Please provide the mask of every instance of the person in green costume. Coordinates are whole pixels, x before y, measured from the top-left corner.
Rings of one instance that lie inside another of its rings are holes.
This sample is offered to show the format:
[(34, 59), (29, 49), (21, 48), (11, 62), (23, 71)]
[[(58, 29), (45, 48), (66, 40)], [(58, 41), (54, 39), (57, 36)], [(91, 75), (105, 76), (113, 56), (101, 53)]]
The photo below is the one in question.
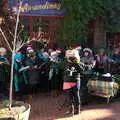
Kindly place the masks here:
[(24, 66), (24, 55), (22, 53), (18, 52), (18, 54), (17, 52), (14, 58), (15, 62), (14, 60), (14, 83), (15, 91), (16, 95), (20, 95), (23, 89), (21, 91), (21, 88), (20, 90), (21, 86), (25, 86), (29, 84), (28, 83), (26, 72), (27, 67)]

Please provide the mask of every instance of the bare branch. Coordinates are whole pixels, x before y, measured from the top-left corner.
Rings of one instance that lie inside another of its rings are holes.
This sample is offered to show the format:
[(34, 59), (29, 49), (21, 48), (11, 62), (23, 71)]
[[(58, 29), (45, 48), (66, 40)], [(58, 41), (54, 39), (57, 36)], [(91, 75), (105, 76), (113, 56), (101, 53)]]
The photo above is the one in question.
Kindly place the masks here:
[(15, 28), (14, 39), (13, 48), (13, 52), (15, 52), (16, 46), (17, 35), (17, 31), (19, 22), (20, 11), (22, 6), (22, 2), (20, 0), (20, 3), (17, 15), (17, 19)]
[(14, 37), (14, 34), (10, 31), (9, 27), (8, 30), (11, 36)]
[(17, 38), (19, 38), (22, 31), (23, 31), (23, 27), (19, 32), (17, 36)]
[(22, 1), (20, 1), (19, 7), (17, 15), (17, 19), (15, 28), (14, 37), (13, 46), (12, 55), (12, 59), (11, 72), (10, 86), (9, 97), (9, 108), (11, 111), (12, 102), (13, 98), (12, 94), (13, 96), (13, 89), (12, 91), (13, 85), (13, 81), (14, 69), (13, 71), (14, 67), (14, 58), (16, 51), (16, 45), (17, 37), (17, 33), (19, 21), (19, 17), (22, 4)]
[(8, 47), (11, 52), (12, 52), (12, 49), (9, 42), (6, 37), (4, 33), (1, 28), (0, 26), (0, 31)]
[[(27, 42), (22, 42), (20, 46), (18, 48), (17, 46), (16, 52), (17, 52), (24, 46), (30, 42), (31, 42), (30, 38), (28, 38)], [(32, 41), (33, 41), (33, 40), (32, 39)]]
[(40, 42), (42, 39), (38, 41), (39, 40), (34, 39), (34, 38), (30, 40), (30, 38), (28, 38), (27, 42), (23, 42), (20, 46), (20, 47), (17, 48), (16, 51), (17, 52), (24, 46), (30, 43), (31, 42)]
[(17, 39), (16, 46), (16, 52), (20, 51), (18, 50), (22, 45), (24, 42), (25, 41), (22, 41), (20, 37)]

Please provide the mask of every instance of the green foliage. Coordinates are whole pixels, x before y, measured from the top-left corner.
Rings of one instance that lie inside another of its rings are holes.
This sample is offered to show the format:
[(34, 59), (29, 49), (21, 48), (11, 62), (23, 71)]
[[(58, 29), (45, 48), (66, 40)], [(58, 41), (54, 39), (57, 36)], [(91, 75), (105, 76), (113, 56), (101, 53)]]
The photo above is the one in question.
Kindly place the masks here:
[(116, 83), (118, 84), (118, 85), (120, 89), (120, 75), (115, 75), (114, 78)]
[(65, 17), (63, 21), (63, 26), (62, 30), (64, 31), (63, 33), (65, 38), (71, 43), (71, 42), (75, 42), (78, 41), (84, 44), (85, 43), (87, 38), (86, 39), (87, 25), (90, 19), (94, 19), (98, 14), (99, 13), (103, 14), (103, 12), (102, 8), (104, 4), (103, 0), (62, 0), (63, 9), (64, 7), (65, 9)]
[(105, 10), (106, 16), (104, 17), (105, 19), (104, 18), (105, 24), (110, 32), (120, 32), (120, 15), (119, 17), (120, 9), (120, 1), (118, 0), (110, 0), (108, 3), (106, 11)]
[[(62, 22), (62, 28), (61, 30), (62, 32), (60, 36), (64, 37), (62, 38), (66, 40), (67, 40), (68, 44), (70, 44), (78, 41), (83, 44), (86, 43), (87, 37), (88, 27), (87, 26), (89, 22), (89, 20), (93, 19), (94, 20), (99, 16), (103, 21), (105, 24), (106, 29), (112, 30), (114, 31), (118, 28), (115, 26), (119, 25), (115, 22), (120, 20), (118, 19), (117, 15), (118, 15), (116, 11), (119, 13), (120, 8), (120, 4), (119, 0), (62, 0), (62, 4), (64, 9), (65, 9), (65, 16)], [(116, 17), (116, 21), (115, 19)]]

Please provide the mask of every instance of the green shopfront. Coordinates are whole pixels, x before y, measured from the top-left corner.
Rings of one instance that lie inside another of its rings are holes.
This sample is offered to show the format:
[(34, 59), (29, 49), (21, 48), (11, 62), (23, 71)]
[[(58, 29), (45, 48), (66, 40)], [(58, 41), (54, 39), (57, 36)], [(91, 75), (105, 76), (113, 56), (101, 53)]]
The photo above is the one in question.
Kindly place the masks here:
[[(56, 42), (56, 37), (55, 39), (56, 33), (59, 29), (60, 23), (60, 19), (63, 18), (64, 14), (63, 10), (61, 9), (61, 5), (60, 0), (22, 0), (23, 2), (21, 10), (20, 18), (24, 27), (24, 36), (30, 36), (31, 38), (33, 37), (37, 39), (45, 39), (47, 40), (50, 47), (54, 47), (53, 46)], [(14, 14), (16, 14), (18, 9), (18, 5), (19, 3), (14, 0), (9, 0), (9, 5), (11, 9), (11, 13)]]

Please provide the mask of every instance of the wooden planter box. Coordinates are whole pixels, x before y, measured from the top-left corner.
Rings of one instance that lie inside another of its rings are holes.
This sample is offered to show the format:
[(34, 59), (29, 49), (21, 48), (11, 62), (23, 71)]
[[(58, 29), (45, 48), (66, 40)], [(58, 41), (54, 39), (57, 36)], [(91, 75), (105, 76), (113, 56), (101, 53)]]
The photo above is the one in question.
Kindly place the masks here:
[[(22, 104), (23, 107), (24, 105), (25, 109), (23, 112), (17, 113), (13, 115), (12, 114), (10, 115), (11, 114), (7, 115), (7, 112), (5, 113), (6, 112), (0, 113), (0, 119), (3, 120), (11, 119), (12, 120), (29, 120), (29, 116), (31, 107), (30, 105), (25, 103), (26, 104)], [(5, 111), (7, 110), (7, 108), (4, 109), (3, 107), (3, 111)], [(13, 107), (12, 107), (13, 109), (15, 108)], [(2, 110), (1, 109), (1, 111), (2, 111)], [(5, 109), (6, 109), (6, 110), (5, 110)]]

